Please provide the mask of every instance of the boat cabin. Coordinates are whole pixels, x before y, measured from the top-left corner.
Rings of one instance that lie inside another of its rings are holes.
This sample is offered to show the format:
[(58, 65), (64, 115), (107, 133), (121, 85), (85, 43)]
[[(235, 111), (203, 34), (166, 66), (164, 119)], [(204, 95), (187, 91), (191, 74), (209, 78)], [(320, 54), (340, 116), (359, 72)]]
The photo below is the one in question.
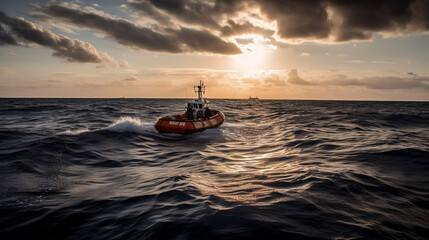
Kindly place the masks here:
[(188, 119), (193, 119), (204, 118), (206, 114), (206, 111), (209, 106), (209, 102), (205, 99), (203, 95), (205, 92), (205, 88), (204, 84), (200, 80), (200, 85), (198, 86), (194, 86), (194, 90), (198, 95), (198, 99), (193, 100), (189, 102), (188, 103), (186, 107), (187, 111)]

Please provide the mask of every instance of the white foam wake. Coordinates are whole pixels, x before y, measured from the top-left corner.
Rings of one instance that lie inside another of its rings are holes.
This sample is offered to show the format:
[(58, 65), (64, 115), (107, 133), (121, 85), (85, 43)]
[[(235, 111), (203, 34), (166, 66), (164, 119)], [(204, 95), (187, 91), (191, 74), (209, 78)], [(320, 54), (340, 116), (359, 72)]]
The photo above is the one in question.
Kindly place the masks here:
[(88, 132), (91, 131), (87, 128), (82, 128), (80, 129), (71, 130), (67, 130), (65, 131), (60, 133), (60, 135), (78, 135), (82, 133)]
[(144, 124), (139, 118), (133, 117), (120, 117), (120, 119), (116, 120), (113, 124), (106, 128), (104, 129), (106, 130), (114, 132), (128, 132), (143, 133), (148, 130), (149, 125), (144, 125)]
[(145, 133), (150, 132), (154, 130), (154, 127), (152, 123), (143, 123), (139, 118), (133, 117), (121, 117), (118, 119), (113, 123), (109, 126), (105, 128), (95, 130), (91, 130), (87, 128), (76, 129), (72, 130), (67, 130), (63, 132), (60, 133), (60, 135), (79, 135), (83, 133), (90, 132), (94, 132), (102, 130), (106, 130), (108, 131), (121, 133), (126, 132)]

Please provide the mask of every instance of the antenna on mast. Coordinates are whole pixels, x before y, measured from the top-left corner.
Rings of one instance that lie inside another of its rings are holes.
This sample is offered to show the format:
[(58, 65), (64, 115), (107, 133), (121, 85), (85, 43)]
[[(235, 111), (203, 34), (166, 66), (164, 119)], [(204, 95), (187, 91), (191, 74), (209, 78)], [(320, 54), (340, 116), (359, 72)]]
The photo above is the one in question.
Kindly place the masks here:
[(194, 86), (194, 89), (195, 93), (198, 93), (198, 97), (199, 101), (202, 101), (203, 97), (203, 94), (205, 94), (205, 87), (204, 83), (200, 80), (200, 85), (198, 86)]

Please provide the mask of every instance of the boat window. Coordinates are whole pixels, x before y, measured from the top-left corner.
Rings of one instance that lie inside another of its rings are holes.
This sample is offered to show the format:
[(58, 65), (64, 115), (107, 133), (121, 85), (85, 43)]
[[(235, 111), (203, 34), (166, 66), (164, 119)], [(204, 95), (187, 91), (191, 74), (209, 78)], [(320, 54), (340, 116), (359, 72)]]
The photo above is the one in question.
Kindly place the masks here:
[(194, 104), (194, 107), (197, 108), (197, 104)]
[(199, 104), (199, 108), (202, 109), (202, 104)]

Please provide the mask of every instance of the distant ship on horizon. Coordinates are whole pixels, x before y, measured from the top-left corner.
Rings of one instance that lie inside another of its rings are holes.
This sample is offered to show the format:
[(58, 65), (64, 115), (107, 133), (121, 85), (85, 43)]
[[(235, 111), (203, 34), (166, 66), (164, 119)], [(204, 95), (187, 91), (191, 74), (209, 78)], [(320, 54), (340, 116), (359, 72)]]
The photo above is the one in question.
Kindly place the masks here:
[(260, 98), (256, 97), (251, 97), (251, 96), (247, 99), (252, 100), (258, 100)]

